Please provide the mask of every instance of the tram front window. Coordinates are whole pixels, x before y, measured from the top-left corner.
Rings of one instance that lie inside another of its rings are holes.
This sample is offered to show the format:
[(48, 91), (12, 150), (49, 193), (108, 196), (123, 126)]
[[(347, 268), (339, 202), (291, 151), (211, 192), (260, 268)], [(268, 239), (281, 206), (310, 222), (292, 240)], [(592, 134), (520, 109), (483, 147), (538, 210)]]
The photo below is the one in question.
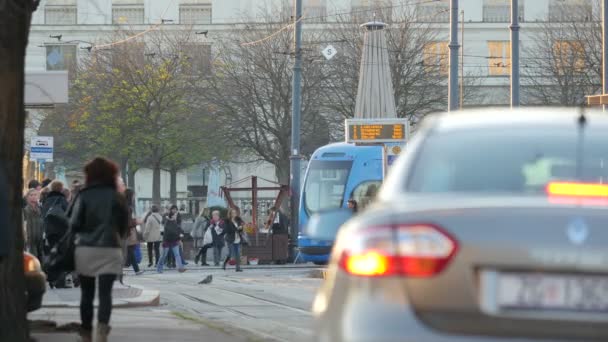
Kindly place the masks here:
[(348, 178), (352, 165), (352, 161), (327, 161), (313, 160), (309, 166), (304, 192), (306, 210), (310, 214), (320, 211), (331, 209), (336, 209), (342, 207), (345, 190)]

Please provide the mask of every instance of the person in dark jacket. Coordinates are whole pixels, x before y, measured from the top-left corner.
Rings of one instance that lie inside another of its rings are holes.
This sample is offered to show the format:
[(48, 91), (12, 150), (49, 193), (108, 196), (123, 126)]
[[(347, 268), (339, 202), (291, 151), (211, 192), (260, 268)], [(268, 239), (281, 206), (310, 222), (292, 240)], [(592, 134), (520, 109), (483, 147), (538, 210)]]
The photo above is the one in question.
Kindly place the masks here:
[(221, 214), (219, 210), (214, 210), (212, 213), (212, 217), (209, 225), (206, 229), (211, 229), (212, 238), (212, 242), (214, 261), (214, 266), (219, 266), (221, 258), (221, 253), (224, 246), (224, 233), (225, 224), (223, 220), (221, 220)]
[(235, 258), (236, 266), (236, 272), (242, 272), (240, 258), (240, 251), (242, 239), (241, 235), (243, 232), (243, 226), (244, 222), (240, 217), (236, 208), (230, 209), (228, 217), (225, 224), (225, 239), (229, 249), (228, 248), (229, 253), (224, 262), (222, 267), (225, 271), (227, 264), (231, 257)]
[(63, 183), (57, 180), (55, 180), (50, 183), (49, 187), (50, 191), (42, 204), (42, 213), (44, 228), (46, 239), (45, 243), (47, 252), (65, 235), (68, 227), (62, 222), (57, 222), (51, 217), (47, 216), (51, 208), (55, 208), (58, 209), (64, 213), (66, 213), (68, 209), (68, 201), (64, 193)]
[(169, 251), (172, 251), (177, 266), (180, 273), (185, 271), (180, 252), (181, 230), (178, 221), (178, 215), (177, 208), (175, 205), (165, 218), (162, 246), (163, 250), (159, 261), (157, 265), (157, 269), (158, 273), (162, 273), (164, 264), (167, 258)]
[[(175, 221), (177, 225), (180, 236), (180, 256), (182, 256), (182, 264), (185, 265), (187, 264), (183, 257), (183, 250), (181, 245), (182, 227), (182, 218), (181, 214), (178, 210), (178, 208), (176, 205), (172, 205), (169, 209), (167, 215), (162, 219), (166, 222), (168, 215), (174, 214), (176, 217)], [(176, 268), (176, 261), (172, 249), (169, 249), (166, 261), (166, 265), (171, 268)]]
[(76, 271), (79, 275), (81, 287), (81, 298), (80, 311), (82, 323), (81, 328), (82, 341), (88, 342), (92, 341), (92, 327), (96, 281), (98, 279), (98, 286), (99, 308), (97, 317), (98, 321), (96, 341), (101, 342), (106, 342), (110, 329), (109, 324), (112, 307), (112, 288), (115, 280), (122, 272), (123, 259), (121, 243), (128, 231), (129, 215), (127, 204), (123, 195), (117, 191), (118, 165), (104, 158), (96, 158), (85, 166), (84, 171), (86, 176), (85, 187), (80, 192), (72, 208), (68, 211), (71, 227), (76, 236), (75, 241), (76, 247), (74, 255)]

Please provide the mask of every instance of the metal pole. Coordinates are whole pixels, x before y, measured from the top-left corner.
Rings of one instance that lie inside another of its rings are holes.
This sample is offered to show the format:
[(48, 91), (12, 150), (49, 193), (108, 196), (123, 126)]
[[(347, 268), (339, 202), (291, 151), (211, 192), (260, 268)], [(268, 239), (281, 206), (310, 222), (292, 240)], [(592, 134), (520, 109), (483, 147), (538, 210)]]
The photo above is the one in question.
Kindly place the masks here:
[(458, 42), (458, 0), (451, 0), (450, 9), (451, 18), (450, 27), (450, 42), (448, 46), (450, 50), (449, 62), (450, 66), (449, 74), (448, 101), (448, 110), (453, 111), (458, 109), (459, 90), (458, 87), (458, 70), (459, 72), (458, 64), (459, 54), (458, 54), (460, 46)]
[(302, 61), (301, 47), (302, 39), (302, 25), (301, 21), (302, 11), (302, 0), (294, 0), (295, 4), (295, 35), (294, 39), (295, 47), (294, 53), (295, 57), (293, 68), (292, 105), (291, 145), (290, 170), (290, 190), (291, 194), (290, 207), (291, 212), (290, 219), (290, 231), (291, 245), (289, 249), (289, 254), (290, 260), (293, 260), (299, 231), (299, 208), (300, 186), (300, 176), (301, 170), (300, 163), (301, 159), (300, 152), (300, 123), (301, 101), (301, 83)]
[[(604, 0), (602, 3), (602, 94), (608, 94), (608, 0)], [(606, 111), (606, 105), (601, 107)]]
[(518, 4), (518, 0), (511, 0), (511, 23), (510, 27), (511, 33), (511, 108), (519, 107), (520, 103), (520, 85), (519, 62), (519, 31)]
[(461, 71), (460, 80), (460, 109), (463, 109), (464, 105), (464, 24), (464, 10), (461, 10), (461, 52), (460, 67)]

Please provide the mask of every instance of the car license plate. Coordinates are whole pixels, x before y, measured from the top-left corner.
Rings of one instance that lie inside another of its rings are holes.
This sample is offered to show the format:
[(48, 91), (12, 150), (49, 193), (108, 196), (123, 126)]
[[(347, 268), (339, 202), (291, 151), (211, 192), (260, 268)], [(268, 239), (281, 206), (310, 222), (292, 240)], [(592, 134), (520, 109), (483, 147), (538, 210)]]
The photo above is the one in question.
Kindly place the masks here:
[(506, 309), (524, 309), (582, 311), (599, 312), (608, 310), (608, 276), (575, 275), (532, 274), (520, 273), (501, 273), (498, 280), (497, 299), (499, 307)]

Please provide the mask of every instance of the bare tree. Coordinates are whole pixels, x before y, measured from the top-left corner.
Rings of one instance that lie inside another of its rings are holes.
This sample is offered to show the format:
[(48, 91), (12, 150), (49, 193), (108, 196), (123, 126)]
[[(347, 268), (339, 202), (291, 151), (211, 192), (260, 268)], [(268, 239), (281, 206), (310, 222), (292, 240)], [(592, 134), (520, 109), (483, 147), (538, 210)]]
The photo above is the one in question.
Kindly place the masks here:
[(589, 6), (578, 6), (574, 7), (563, 4), (554, 6), (553, 13), (561, 13), (561, 15), (553, 14), (549, 22), (539, 23), (539, 28), (532, 39), (534, 43), (524, 50), (522, 55), (522, 80), (523, 90), (528, 103), (533, 104), (570, 106), (583, 104), (587, 95), (594, 94), (601, 90), (602, 60), (602, 34), (600, 18), (600, 4), (598, 0), (594, 0)]
[(26, 1), (0, 1), (0, 142), (3, 146), (0, 150), (0, 176), (5, 187), (3, 195), (6, 196), (8, 213), (7, 218), (8, 224), (0, 226), (0, 240), (6, 243), (6, 248), (0, 256), (0, 341), (21, 341), (28, 340), (28, 328), (26, 318), (25, 282), (23, 268), (23, 251), (24, 247), (22, 225), (22, 169), (25, 115), (24, 106), (24, 86), (25, 52), (27, 46), (32, 13), (38, 5), (38, 1), (30, 0)]
[[(290, 139), (291, 135), (292, 60), (290, 56), (292, 52), (293, 38), (289, 30), (284, 29), (288, 23), (284, 22), (274, 22), (270, 18), (264, 23), (242, 24), (215, 42), (217, 54), (215, 59), (212, 76), (204, 79), (201, 99), (204, 104), (211, 108), (223, 125), (223, 143), (237, 151), (240, 156), (252, 155), (251, 161), (263, 160), (276, 166), (276, 176), (280, 182), (286, 184), (289, 178)], [(316, 147), (326, 144), (329, 140), (329, 130), (322, 106), (324, 74), (320, 65), (307, 60), (303, 66), (302, 99), (302, 146), (301, 153), (305, 155), (313, 152)], [(305, 39), (314, 39), (315, 32), (308, 31)]]

